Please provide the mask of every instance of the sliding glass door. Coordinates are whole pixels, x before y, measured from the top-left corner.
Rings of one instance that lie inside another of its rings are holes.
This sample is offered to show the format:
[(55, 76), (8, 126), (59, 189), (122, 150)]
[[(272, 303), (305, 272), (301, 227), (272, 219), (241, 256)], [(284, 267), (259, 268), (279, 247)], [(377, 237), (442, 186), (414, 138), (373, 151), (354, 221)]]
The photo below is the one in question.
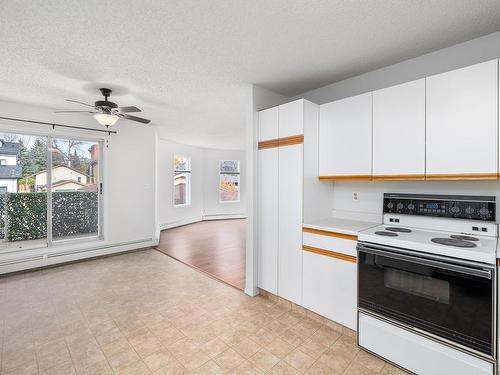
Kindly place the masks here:
[(99, 236), (99, 156), (100, 150), (99, 143), (73, 139), (52, 138), (51, 157), (52, 165), (50, 178), (51, 182), (50, 187), (51, 225), (52, 241), (56, 241)]
[(101, 231), (100, 159), (101, 150), (101, 142), (76, 139), (52, 138), (47, 136), (7, 133), (0, 133), (0, 252), (21, 249), (45, 247), (63, 240), (99, 238)]

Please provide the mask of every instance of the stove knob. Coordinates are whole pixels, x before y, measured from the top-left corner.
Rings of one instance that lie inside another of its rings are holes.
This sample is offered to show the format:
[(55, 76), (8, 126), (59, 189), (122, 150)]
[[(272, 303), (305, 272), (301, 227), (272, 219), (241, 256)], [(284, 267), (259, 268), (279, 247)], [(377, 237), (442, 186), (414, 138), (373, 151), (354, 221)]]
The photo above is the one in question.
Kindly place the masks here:
[(409, 210), (413, 210), (415, 208), (414, 204), (410, 203), (410, 205), (409, 203), (407, 207), (408, 209)]
[(487, 207), (482, 207), (479, 212), (481, 214), (479, 215), (485, 216), (489, 214), (489, 211)]
[(473, 214), (474, 212), (474, 208), (470, 206), (468, 206), (465, 210), (465, 212), (469, 215)]
[(394, 207), (394, 203), (393, 202), (389, 202), (387, 205), (388, 210), (389, 209), (392, 209)]
[(402, 210), (403, 208), (403, 203), (398, 203), (397, 206), (397, 210)]
[(450, 208), (450, 212), (454, 214), (458, 214), (460, 212), (460, 208), (457, 206), (453, 206)]

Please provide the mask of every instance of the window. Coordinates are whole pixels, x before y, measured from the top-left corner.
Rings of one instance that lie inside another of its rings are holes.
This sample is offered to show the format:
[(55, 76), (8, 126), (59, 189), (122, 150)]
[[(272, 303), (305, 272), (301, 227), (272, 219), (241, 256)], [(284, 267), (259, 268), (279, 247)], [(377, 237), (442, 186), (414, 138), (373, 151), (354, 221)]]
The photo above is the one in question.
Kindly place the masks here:
[(174, 180), (173, 201), (174, 207), (181, 206), (190, 205), (191, 201), (191, 158), (179, 155), (174, 155)]
[(219, 167), (219, 199), (220, 203), (235, 202), (240, 202), (240, 162), (237, 160), (221, 160)]
[(5, 133), (0, 133), (0, 155), (6, 159), (7, 163), (0, 171), (0, 249), (10, 249), (37, 248), (51, 246), (60, 240), (100, 238), (101, 234), (102, 199), (98, 189), (100, 159), (97, 151), (101, 146), (101, 142), (81, 139), (64, 139), (47, 136)]
[(0, 159), (0, 166), (6, 166), (7, 164), (7, 160), (5, 159)]

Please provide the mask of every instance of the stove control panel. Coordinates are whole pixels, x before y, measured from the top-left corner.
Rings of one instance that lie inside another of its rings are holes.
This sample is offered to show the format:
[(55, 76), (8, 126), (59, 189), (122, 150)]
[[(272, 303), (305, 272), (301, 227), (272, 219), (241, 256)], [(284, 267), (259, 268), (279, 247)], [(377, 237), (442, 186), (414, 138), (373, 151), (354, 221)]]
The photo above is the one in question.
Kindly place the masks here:
[(472, 196), (450, 195), (410, 194), (384, 193), (384, 205), (383, 212), (385, 213), (453, 218), (473, 220), (492, 221), (496, 221), (496, 197), (492, 196)]

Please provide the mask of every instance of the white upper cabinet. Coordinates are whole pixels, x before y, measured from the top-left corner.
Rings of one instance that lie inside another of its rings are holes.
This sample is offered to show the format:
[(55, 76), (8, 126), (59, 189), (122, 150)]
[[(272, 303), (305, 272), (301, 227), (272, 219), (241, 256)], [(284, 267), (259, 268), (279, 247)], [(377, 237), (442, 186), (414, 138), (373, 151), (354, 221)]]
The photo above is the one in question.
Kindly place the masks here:
[(390, 178), (423, 178), (425, 173), (425, 79), (411, 82), (373, 92), (373, 178), (379, 177)]
[(319, 156), (319, 170), (320, 176), (361, 176), (370, 177), (372, 172), (372, 92), (325, 104), (320, 106)]
[(298, 100), (281, 105), (278, 107), (279, 115), (279, 138), (287, 137), (292, 136), (299, 135), (303, 134), (304, 112), (304, 100), (300, 99)]
[(278, 123), (279, 123), (278, 118), (279, 112), (277, 107), (267, 109), (263, 110), (258, 113), (258, 118), (259, 124), (258, 131), (259, 129), (258, 141), (262, 141), (279, 138)]
[(496, 178), (498, 164), (497, 151), (498, 133), (497, 108), (497, 86), (498, 62), (494, 60), (426, 78), (426, 178)]

